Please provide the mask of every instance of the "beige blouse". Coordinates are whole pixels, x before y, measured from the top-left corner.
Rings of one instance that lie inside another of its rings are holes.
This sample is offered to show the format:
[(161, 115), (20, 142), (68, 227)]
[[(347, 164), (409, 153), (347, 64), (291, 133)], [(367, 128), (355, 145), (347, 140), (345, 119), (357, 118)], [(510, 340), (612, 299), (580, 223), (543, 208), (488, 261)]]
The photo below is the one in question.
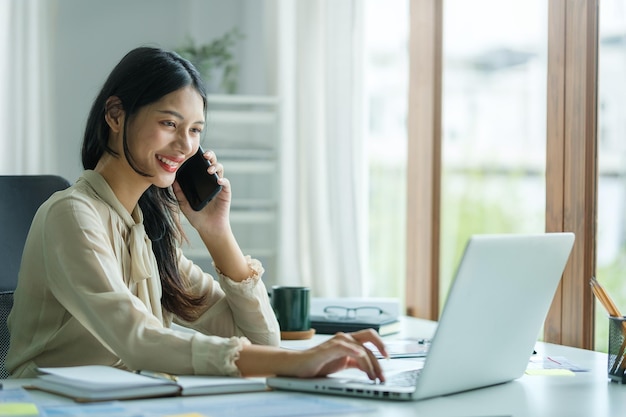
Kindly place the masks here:
[[(247, 258), (255, 274), (239, 284), (218, 272), (219, 283), (178, 252), (178, 263), (181, 276), (190, 282), (194, 292), (208, 294), (206, 309), (198, 320), (186, 324), (161, 307), (161, 287), (156, 261), (143, 226), (143, 216), (138, 206), (131, 216), (119, 202), (103, 177), (94, 171), (85, 171), (75, 185), (52, 196), (37, 212), (25, 245), (13, 307), (8, 322), (12, 342), (4, 365), (13, 377), (33, 377), (37, 367), (66, 366), (92, 364), (111, 365), (135, 370), (144, 369), (180, 374), (239, 375), (235, 362), (242, 347), (248, 343), (278, 345), (280, 340), (279, 327), (269, 302), (266, 288), (260, 278), (264, 271), (259, 261)], [(190, 327), (200, 332), (179, 331), (170, 328), (172, 321)]]

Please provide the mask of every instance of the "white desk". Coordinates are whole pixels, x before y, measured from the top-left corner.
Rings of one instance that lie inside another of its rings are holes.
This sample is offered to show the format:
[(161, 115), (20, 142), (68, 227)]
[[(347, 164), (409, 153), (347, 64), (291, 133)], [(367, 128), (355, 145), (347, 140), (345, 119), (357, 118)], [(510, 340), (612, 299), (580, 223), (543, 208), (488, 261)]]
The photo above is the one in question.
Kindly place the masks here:
[[(345, 414), (336, 414), (343, 416), (402, 417), (406, 416), (453, 417), (491, 417), (496, 416), (535, 417), (585, 417), (626, 416), (626, 386), (610, 382), (607, 378), (607, 355), (600, 353), (538, 342), (536, 348), (539, 355), (546, 356), (564, 356), (572, 362), (585, 368), (590, 368), (590, 372), (578, 373), (574, 376), (533, 376), (525, 375), (517, 380), (504, 384), (449, 396), (416, 402), (401, 402), (374, 400), (332, 396), (322, 396), (340, 403), (372, 407), (372, 411), (367, 413)], [(273, 396), (277, 399), (287, 393), (268, 392), (264, 393), (232, 394), (226, 396), (173, 398), (137, 401), (138, 405), (146, 402), (163, 404), (182, 403), (189, 405), (197, 403), (203, 406), (196, 411), (207, 416), (212, 416), (210, 402), (223, 402), (227, 396), (234, 404), (244, 399), (269, 398)], [(422, 337), (429, 337), (434, 329), (434, 323), (415, 319), (409, 319), (404, 322), (403, 336)], [(33, 396), (49, 400), (52, 396), (43, 393), (33, 392)], [(8, 380), (4, 382), (5, 387), (20, 385), (19, 381)], [(60, 403), (68, 400), (56, 397)], [(311, 397), (323, 398), (311, 393)]]

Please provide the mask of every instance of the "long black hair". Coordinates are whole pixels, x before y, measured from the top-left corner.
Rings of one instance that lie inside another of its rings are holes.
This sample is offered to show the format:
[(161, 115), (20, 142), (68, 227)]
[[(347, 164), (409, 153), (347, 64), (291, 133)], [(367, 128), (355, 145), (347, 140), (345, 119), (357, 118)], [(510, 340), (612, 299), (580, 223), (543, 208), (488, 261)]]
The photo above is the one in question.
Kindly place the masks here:
[[(183, 87), (192, 86), (202, 97), (205, 113), (207, 108), (207, 94), (201, 77), (193, 65), (175, 53), (152, 47), (139, 47), (127, 53), (112, 71), (94, 102), (87, 121), (82, 148), (82, 161), (84, 169), (94, 169), (104, 152), (119, 157), (118, 153), (108, 145), (109, 127), (105, 120), (107, 101), (112, 96), (118, 97), (125, 114), (123, 130), (123, 152), (131, 167), (141, 175), (148, 176), (135, 165), (133, 157), (128, 148), (127, 127), (128, 122), (143, 106), (156, 102), (166, 95)], [(206, 296), (193, 296), (179, 274), (176, 259), (176, 246), (184, 235), (178, 219), (178, 204), (171, 188), (161, 188), (151, 185), (140, 198), (139, 205), (143, 213), (145, 230), (152, 243), (152, 247), (157, 261), (163, 292), (161, 303), (164, 308), (186, 320), (192, 320), (197, 317), (197, 310), (206, 302)]]

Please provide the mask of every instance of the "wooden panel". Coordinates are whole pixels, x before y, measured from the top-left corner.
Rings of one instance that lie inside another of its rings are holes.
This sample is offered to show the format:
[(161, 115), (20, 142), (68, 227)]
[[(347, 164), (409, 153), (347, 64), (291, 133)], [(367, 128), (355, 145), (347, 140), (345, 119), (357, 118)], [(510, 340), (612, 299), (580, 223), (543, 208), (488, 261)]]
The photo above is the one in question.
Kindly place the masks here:
[[(549, 5), (548, 16), (548, 69), (547, 92), (547, 140), (546, 183), (546, 232), (558, 232), (564, 230), (563, 210), (564, 204), (564, 177), (565, 173), (564, 162), (565, 76), (565, 0), (550, 0)], [(562, 282), (558, 288), (544, 326), (544, 339), (560, 345), (561, 341)]]
[(439, 246), (440, 212), (441, 132), (441, 120), (442, 2), (438, 0), (412, 0), (410, 4), (410, 60), (409, 83), (407, 188), (407, 264), (406, 297), (407, 314), (416, 317), (437, 320), (439, 312)]
[(597, 0), (550, 0), (549, 29), (547, 162), (546, 231), (573, 231), (577, 236), (571, 257), (546, 322), (544, 337), (546, 341), (584, 348), (593, 348), (593, 298), (588, 281), (595, 271), (596, 205), (596, 163), (597, 25)]

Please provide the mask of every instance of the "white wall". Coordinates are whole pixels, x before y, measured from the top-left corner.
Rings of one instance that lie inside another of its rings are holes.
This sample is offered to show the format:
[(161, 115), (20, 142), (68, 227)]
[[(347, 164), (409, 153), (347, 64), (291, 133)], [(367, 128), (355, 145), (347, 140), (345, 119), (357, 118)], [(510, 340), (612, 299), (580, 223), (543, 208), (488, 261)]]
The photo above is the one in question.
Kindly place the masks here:
[(137, 46), (149, 45), (172, 49), (182, 45), (189, 34), (198, 43), (208, 42), (236, 26), (246, 35), (236, 52), (241, 68), (238, 94), (270, 94), (269, 86), (274, 84), (267, 70), (267, 46), (264, 40), (265, 1), (254, 0), (109, 0), (105, 1), (87, 0), (56, 0), (57, 7), (52, 17), (52, 67), (54, 74), (52, 115), (56, 156), (51, 173), (62, 175), (72, 182), (76, 180), (82, 171), (80, 152), (85, 122), (92, 102), (108, 74), (126, 52)]

